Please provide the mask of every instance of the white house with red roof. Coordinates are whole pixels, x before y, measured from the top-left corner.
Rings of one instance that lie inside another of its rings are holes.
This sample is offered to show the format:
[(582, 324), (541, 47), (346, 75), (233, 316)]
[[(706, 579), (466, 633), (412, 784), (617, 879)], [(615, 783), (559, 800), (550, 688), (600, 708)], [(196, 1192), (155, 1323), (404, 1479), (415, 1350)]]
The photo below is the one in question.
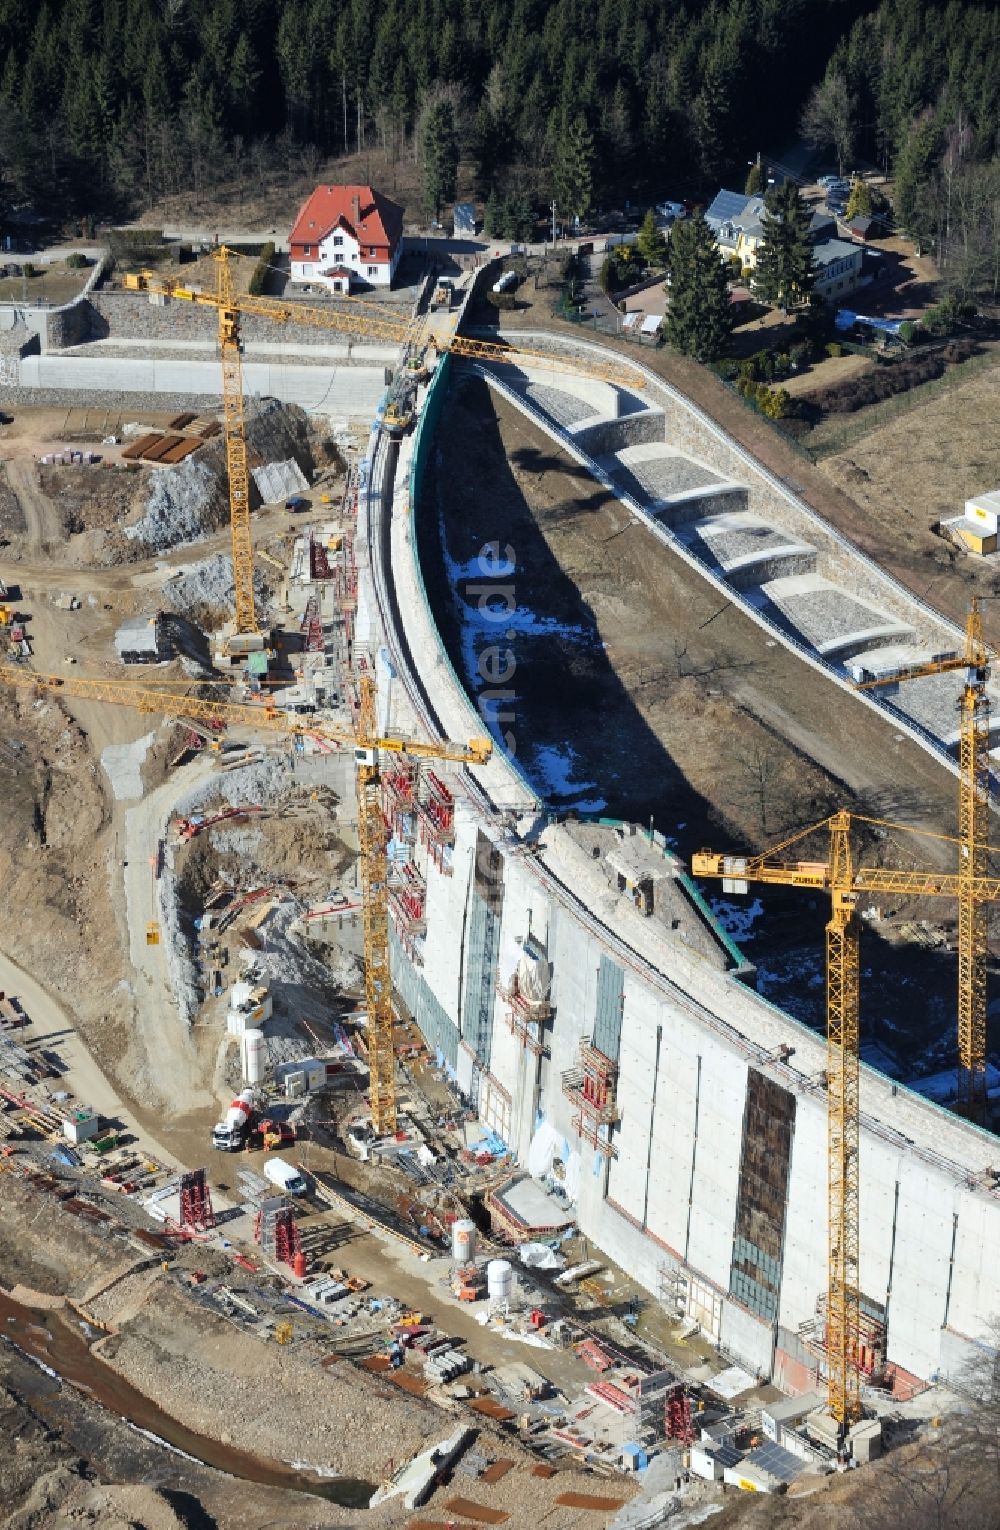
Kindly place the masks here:
[(318, 185), (301, 209), (290, 235), (290, 264), (292, 281), (319, 285), (335, 292), (348, 292), (354, 287), (391, 286), (400, 258), (402, 246), (403, 209), (367, 185)]

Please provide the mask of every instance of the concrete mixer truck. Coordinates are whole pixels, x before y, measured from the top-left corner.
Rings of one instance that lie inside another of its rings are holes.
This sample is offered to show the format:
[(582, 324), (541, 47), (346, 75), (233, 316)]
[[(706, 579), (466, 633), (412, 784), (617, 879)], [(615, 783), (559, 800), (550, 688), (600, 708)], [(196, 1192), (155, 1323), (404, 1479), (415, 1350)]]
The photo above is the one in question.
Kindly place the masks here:
[(242, 1150), (249, 1135), (253, 1119), (253, 1095), (251, 1089), (244, 1089), (232, 1102), (223, 1120), (215, 1125), (212, 1132), (212, 1144), (218, 1150), (232, 1152)]

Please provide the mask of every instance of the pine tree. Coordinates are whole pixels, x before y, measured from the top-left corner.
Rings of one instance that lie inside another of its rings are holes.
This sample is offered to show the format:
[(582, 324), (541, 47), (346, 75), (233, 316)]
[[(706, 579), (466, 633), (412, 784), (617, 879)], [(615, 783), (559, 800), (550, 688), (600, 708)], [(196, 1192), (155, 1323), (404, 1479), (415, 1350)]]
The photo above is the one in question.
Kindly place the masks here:
[(664, 263), (666, 253), (666, 240), (657, 223), (656, 217), (652, 209), (648, 209), (640, 229), (637, 241), (639, 251), (647, 265), (660, 266)]
[(558, 211), (567, 218), (583, 218), (591, 206), (594, 153), (593, 138), (582, 116), (578, 116), (560, 132), (557, 146), (554, 185)]
[(704, 72), (701, 87), (694, 101), (692, 129), (699, 170), (707, 183), (716, 183), (721, 175), (726, 159), (726, 144), (728, 140), (728, 123), (731, 107), (728, 83), (719, 67), (710, 61)]
[(491, 188), (484, 205), (484, 233), (487, 239), (499, 238), (500, 207), (495, 188)]
[(768, 193), (762, 219), (764, 234), (758, 253), (754, 277), (754, 291), (764, 302), (780, 304), (784, 312), (808, 304), (816, 276), (811, 239), (811, 215), (795, 182), (788, 181)]
[(928, 242), (933, 236), (936, 220), (928, 190), (942, 153), (943, 139), (937, 118), (928, 117), (913, 126), (896, 161), (894, 186), (896, 222), (918, 242)]
[(669, 340), (681, 352), (703, 362), (713, 360), (722, 354), (733, 324), (726, 266), (718, 252), (712, 232), (701, 212), (674, 224), (670, 245), (670, 279), (666, 327)]
[(746, 179), (744, 190), (747, 197), (759, 195), (763, 188), (763, 176), (760, 164), (756, 162), (750, 166)]
[(424, 197), (427, 208), (433, 211), (435, 221), (439, 220), (442, 204), (455, 197), (459, 156), (453, 108), (449, 99), (441, 98), (431, 106), (424, 121), (421, 138), (424, 184)]

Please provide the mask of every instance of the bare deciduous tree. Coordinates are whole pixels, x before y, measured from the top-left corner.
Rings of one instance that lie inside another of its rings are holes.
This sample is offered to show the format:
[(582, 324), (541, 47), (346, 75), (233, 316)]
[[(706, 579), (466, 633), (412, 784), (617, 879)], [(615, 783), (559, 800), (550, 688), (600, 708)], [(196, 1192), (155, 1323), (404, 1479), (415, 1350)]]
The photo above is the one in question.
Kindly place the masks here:
[(830, 71), (813, 90), (804, 108), (801, 120), (801, 130), (810, 143), (820, 148), (832, 149), (837, 159), (838, 171), (841, 175), (853, 150), (856, 107), (849, 91), (845, 77), (837, 71)]

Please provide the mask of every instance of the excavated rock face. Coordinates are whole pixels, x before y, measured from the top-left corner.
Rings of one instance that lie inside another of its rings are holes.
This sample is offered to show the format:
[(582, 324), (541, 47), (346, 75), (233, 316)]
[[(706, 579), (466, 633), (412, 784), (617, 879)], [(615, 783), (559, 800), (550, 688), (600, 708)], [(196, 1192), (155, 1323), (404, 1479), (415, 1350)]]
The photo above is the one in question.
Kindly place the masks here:
[[(225, 442), (219, 436), (182, 464), (155, 472), (142, 515), (134, 524), (124, 528), (123, 558), (144, 557), (196, 539), (225, 525), (228, 515)], [(308, 417), (302, 409), (267, 398), (247, 413), (246, 432), (250, 463), (279, 461), (293, 458), (308, 478), (315, 467)]]

